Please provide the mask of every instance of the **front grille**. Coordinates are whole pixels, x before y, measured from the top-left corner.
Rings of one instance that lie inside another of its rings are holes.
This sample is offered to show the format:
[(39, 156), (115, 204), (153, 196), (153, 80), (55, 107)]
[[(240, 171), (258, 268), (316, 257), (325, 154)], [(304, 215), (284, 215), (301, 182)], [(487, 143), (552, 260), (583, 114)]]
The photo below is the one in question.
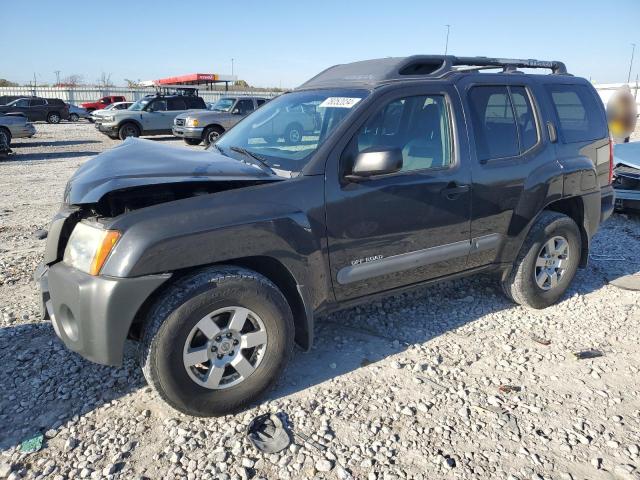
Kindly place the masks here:
[(175, 125), (178, 126), (184, 126), (185, 122), (185, 120), (184, 119), (176, 118), (175, 121)]

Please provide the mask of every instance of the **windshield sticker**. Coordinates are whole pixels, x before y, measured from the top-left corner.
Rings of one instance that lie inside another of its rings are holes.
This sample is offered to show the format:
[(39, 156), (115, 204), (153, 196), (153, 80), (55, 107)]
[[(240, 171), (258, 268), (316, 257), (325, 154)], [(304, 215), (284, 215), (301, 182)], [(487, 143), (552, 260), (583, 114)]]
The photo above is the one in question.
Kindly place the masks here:
[(319, 108), (351, 108), (359, 102), (362, 98), (352, 97), (327, 97), (319, 106)]

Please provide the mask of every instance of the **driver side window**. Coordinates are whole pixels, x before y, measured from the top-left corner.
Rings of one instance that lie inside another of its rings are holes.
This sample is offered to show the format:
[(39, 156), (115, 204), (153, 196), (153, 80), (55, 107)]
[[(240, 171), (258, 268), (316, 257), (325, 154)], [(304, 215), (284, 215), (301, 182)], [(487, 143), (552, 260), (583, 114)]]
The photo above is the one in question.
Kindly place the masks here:
[(368, 120), (352, 140), (348, 149), (351, 164), (357, 155), (367, 149), (381, 147), (401, 149), (403, 160), (402, 172), (446, 168), (452, 164), (451, 129), (447, 106), (443, 95), (422, 95), (402, 98), (394, 100), (385, 105)]
[(155, 100), (151, 106), (150, 109), (152, 111), (166, 111), (167, 109), (167, 104), (166, 100), (162, 99), (164, 100)]

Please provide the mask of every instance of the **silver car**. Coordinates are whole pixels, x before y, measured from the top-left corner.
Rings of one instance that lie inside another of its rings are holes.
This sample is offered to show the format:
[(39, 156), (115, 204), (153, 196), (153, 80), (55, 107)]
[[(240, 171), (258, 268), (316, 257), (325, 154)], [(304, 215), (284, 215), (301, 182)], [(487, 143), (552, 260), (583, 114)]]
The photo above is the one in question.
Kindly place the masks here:
[(175, 117), (172, 129), (173, 135), (184, 139), (188, 145), (198, 145), (203, 141), (207, 145), (213, 142), (221, 135), (236, 124), (242, 119), (268, 101), (268, 99), (260, 97), (244, 96), (237, 97), (227, 96), (221, 98), (206, 110), (190, 111), (181, 114)]
[(192, 95), (164, 95), (159, 94), (146, 96), (135, 103), (125, 110), (112, 110), (98, 122), (96, 122), (96, 129), (112, 138), (119, 138), (123, 140), (128, 137), (133, 137), (170, 134), (176, 116), (189, 110), (206, 108), (204, 100), (200, 97)]
[(0, 115), (0, 144), (10, 145), (12, 138), (17, 138), (32, 137), (36, 132), (35, 126), (22, 114), (16, 113)]

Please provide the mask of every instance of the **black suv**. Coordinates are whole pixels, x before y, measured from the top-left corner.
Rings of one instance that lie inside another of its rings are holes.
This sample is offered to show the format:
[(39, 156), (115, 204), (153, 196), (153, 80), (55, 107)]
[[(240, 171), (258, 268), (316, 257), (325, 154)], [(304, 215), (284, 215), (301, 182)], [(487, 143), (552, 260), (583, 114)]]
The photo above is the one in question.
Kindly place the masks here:
[(0, 105), (0, 113), (9, 113), (18, 112), (22, 113), (27, 117), (29, 121), (46, 121), (49, 123), (58, 124), (62, 119), (67, 120), (69, 117), (69, 111), (68, 107), (63, 100), (55, 98), (28, 97), (15, 100), (5, 105)]
[[(580, 267), (586, 266), (592, 236), (613, 210), (611, 145), (603, 106), (589, 81), (569, 75), (561, 62), (442, 56), (417, 56), (366, 61), (331, 67), (293, 91), (279, 96), (241, 121), (204, 152), (133, 139), (84, 163), (67, 183), (62, 207), (50, 227), (44, 263), (35, 275), (40, 280), (45, 316), (49, 316), (58, 335), (69, 348), (98, 363), (120, 365), (126, 338), (138, 339), (145, 378), (172, 407), (194, 415), (217, 415), (240, 409), (266, 389), (282, 371), (295, 342), (308, 349), (312, 342), (314, 318), (331, 311), (431, 282), (483, 272), (497, 271), (506, 295), (516, 303), (542, 309), (560, 300)], [(292, 146), (279, 131), (302, 111), (313, 111), (317, 125)], [(517, 68), (551, 69), (550, 75), (522, 74)]]

